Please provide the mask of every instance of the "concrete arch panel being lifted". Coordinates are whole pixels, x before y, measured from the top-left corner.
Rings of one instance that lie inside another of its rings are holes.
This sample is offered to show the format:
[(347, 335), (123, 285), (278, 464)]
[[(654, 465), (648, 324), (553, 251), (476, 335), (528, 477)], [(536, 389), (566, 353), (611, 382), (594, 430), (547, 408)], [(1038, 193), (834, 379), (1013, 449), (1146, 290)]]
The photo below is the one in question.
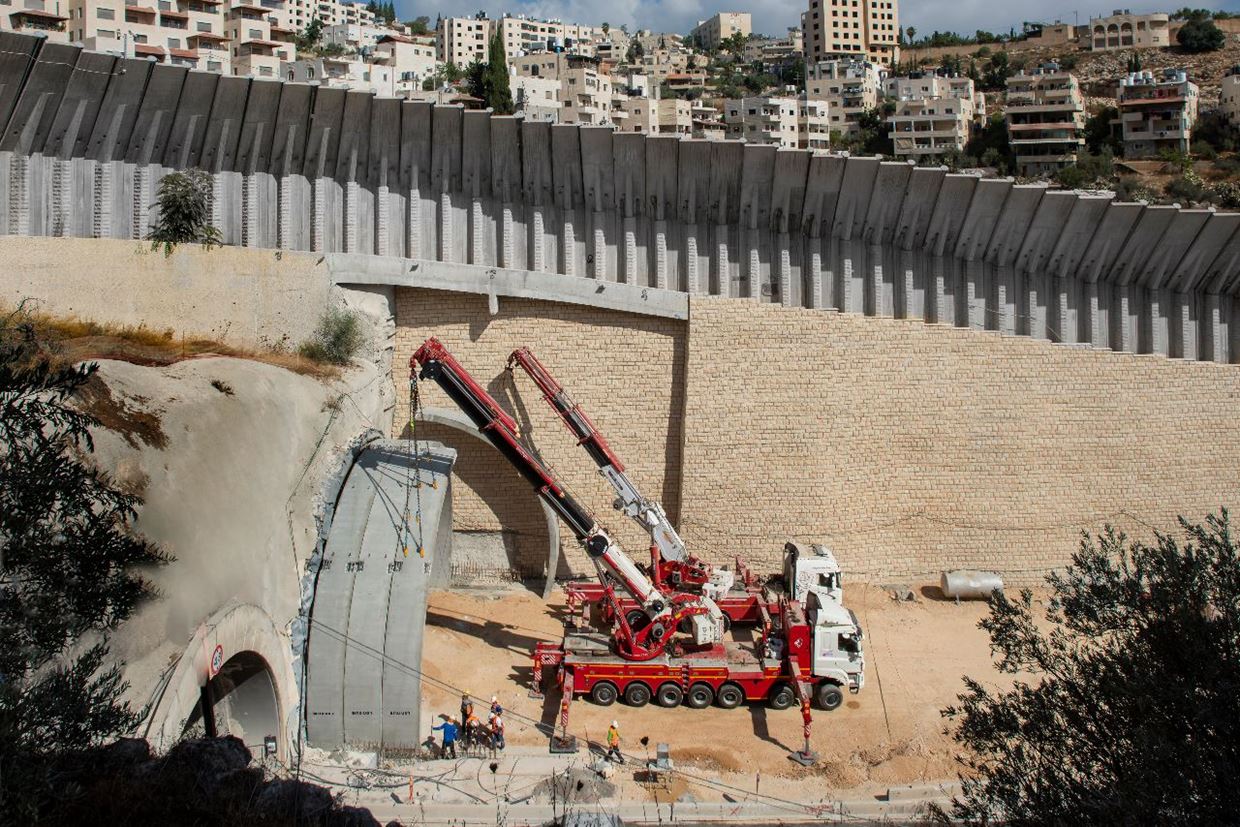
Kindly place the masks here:
[(421, 650), (429, 588), (448, 584), (451, 549), (451, 470), (457, 454), (452, 449), (430, 443), (419, 444), (416, 458), (410, 441), (380, 441), (368, 445), (352, 466), (337, 499), (316, 584), (307, 644), (306, 731), (310, 744), (329, 750), (343, 745), (372, 750), (413, 750), (420, 742)]

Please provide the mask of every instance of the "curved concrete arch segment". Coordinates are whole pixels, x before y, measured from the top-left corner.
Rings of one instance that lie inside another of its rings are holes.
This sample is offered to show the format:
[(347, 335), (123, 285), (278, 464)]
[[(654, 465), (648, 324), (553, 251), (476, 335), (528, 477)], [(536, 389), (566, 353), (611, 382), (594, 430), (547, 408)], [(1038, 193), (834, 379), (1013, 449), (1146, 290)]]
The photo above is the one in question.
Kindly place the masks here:
[[(277, 731), (261, 733), (277, 735), (277, 755), (282, 762), (288, 760), (290, 743), (297, 722), (287, 722), (286, 717), (297, 705), (297, 690), (287, 638), (264, 609), (256, 605), (235, 603), (221, 608), (198, 629), (152, 704), (152, 710), (141, 733), (158, 750), (168, 749), (179, 740), (187, 724), (200, 710), (203, 687), (231, 660), (244, 652), (265, 664), (274, 697)], [(247, 743), (252, 746), (252, 740), (247, 732)]]
[[(543, 594), (544, 600), (549, 598), (555, 581), (555, 575), (559, 562), (560, 547), (559, 524), (556, 514), (541, 498), (537, 498), (546, 520), (549, 543), (548, 556)], [(467, 416), (458, 411), (433, 407), (421, 409), (418, 418), (423, 421), (449, 427), (467, 434), (490, 445), (490, 443)]]
[(409, 441), (379, 440), (362, 451), (351, 468), (338, 497), (315, 588), (307, 646), (306, 731), (310, 743), (329, 750), (346, 744), (359, 749), (414, 749), (420, 742), (420, 707), (422, 638), (429, 588), (449, 582), (451, 546), (451, 472), (457, 452), (436, 444), (421, 445), (416, 458)]

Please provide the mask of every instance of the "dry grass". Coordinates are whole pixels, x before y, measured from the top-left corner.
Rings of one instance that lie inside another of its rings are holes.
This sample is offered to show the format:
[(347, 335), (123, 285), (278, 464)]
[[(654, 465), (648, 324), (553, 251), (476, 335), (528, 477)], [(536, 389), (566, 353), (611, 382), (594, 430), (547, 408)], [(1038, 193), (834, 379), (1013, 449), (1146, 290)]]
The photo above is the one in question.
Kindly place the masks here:
[[(178, 336), (171, 328), (159, 330), (143, 326), (121, 325), (47, 313), (27, 307), (23, 312), (43, 338), (56, 343), (60, 358), (71, 363), (97, 359), (110, 359), (148, 366), (163, 366), (194, 358), (227, 357), (252, 360), (272, 365), (315, 378), (334, 378), (341, 372), (337, 366), (291, 352), (273, 349), (235, 347), (209, 338)], [(12, 312), (1, 308), (0, 312)]]

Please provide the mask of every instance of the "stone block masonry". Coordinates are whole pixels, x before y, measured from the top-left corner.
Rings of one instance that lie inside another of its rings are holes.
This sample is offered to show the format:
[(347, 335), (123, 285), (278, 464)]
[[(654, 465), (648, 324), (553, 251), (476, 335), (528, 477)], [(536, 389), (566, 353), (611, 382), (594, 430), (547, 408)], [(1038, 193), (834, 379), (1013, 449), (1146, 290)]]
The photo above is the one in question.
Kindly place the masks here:
[(1116, 202), (1111, 194), (1068, 192), (863, 158), (744, 144), (618, 133), (609, 128), (546, 124), (346, 90), (189, 72), (179, 67), (86, 52), (14, 32), (0, 34), (0, 234), (142, 239), (158, 215), (154, 197), (163, 175), (193, 166), (214, 176), (212, 218), (228, 245), (392, 257), (509, 274), (523, 272), (576, 285), (712, 295), (772, 304), (941, 323), (1132, 353), (1154, 353), (1194, 361), (1240, 362), (1240, 215)]
[[(1116, 354), (946, 326), (693, 296), (688, 323), (565, 305), (504, 300), (496, 317), (489, 314), (485, 298), (402, 288), (397, 293), (396, 384), (407, 392), (409, 355), (427, 335), (437, 335), (516, 417), (543, 454), (638, 560), (646, 555), (644, 537), (610, 509), (611, 491), (527, 381), (515, 395), (501, 369), (509, 350), (528, 343), (601, 428), (641, 488), (662, 499), (694, 553), (721, 564), (739, 555), (764, 570), (775, 570), (787, 538), (831, 544), (852, 578), (927, 582), (942, 568), (977, 567), (1001, 570), (1011, 583), (1037, 583), (1048, 569), (1065, 565), (1084, 531), (1095, 532), (1108, 522), (1139, 536), (1174, 528), (1179, 513), (1194, 518), (1240, 502), (1240, 375), (1228, 366)], [(540, 567), (547, 541), (542, 516), (528, 487), (486, 443), (439, 430), (434, 434), (461, 450), (456, 491), (457, 528), (520, 531), (527, 565)], [(567, 568), (586, 573), (589, 565), (571, 538), (563, 538)], [(424, 405), (450, 404), (426, 384)]]

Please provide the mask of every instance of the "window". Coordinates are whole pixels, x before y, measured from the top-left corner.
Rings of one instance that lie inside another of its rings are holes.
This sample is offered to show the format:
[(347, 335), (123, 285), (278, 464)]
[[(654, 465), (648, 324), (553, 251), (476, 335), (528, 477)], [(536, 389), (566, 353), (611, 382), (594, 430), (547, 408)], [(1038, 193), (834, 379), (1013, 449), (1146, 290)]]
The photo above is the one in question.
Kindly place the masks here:
[(115, 31), (100, 29), (96, 31), (96, 37), (102, 39), (116, 39), (117, 35)]
[(167, 43), (168, 47), (172, 49), (181, 49), (181, 42), (179, 38), (168, 38)]
[(196, 23), (196, 27), (198, 32), (211, 33), (211, 24), (208, 22), (200, 22), (202, 21)]
[(248, 35), (250, 39), (262, 39), (262, 31), (259, 29), (248, 29)]
[(220, 72), (222, 69), (222, 63), (219, 61), (208, 61), (207, 66), (207, 71), (214, 72)]
[(96, 10), (98, 18), (102, 20), (115, 20), (115, 13), (114, 9), (101, 7)]
[(148, 36), (141, 34), (134, 34), (132, 35), (134, 43), (140, 44), (144, 44), (148, 43)]

